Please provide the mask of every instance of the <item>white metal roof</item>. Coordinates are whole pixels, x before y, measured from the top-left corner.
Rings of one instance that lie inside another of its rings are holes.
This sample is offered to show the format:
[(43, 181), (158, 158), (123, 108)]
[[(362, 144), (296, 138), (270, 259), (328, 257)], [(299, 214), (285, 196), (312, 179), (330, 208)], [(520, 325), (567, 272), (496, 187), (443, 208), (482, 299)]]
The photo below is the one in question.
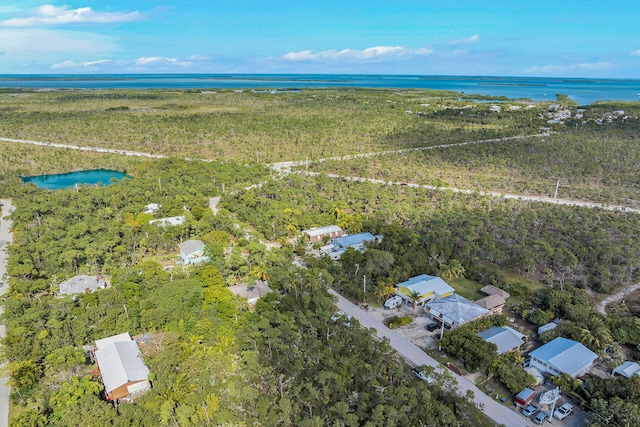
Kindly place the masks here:
[(179, 245), (180, 251), (187, 255), (191, 254), (198, 251), (203, 250), (205, 249), (205, 245), (202, 241), (198, 240), (193, 240), (191, 239), (184, 242)]
[(519, 332), (509, 327), (499, 327), (495, 326), (477, 333), (477, 335), (484, 339), (485, 341), (493, 343), (497, 346), (497, 351), (499, 355), (518, 347), (524, 343), (525, 336)]
[(340, 232), (343, 230), (341, 228), (335, 225), (330, 225), (321, 227), (316, 227), (306, 230), (302, 232), (310, 237), (314, 237), (319, 236), (326, 234), (338, 232)]
[(473, 302), (457, 294), (453, 294), (444, 298), (436, 300), (426, 304), (429, 312), (443, 319), (446, 323), (458, 326), (470, 321), (474, 320), (489, 313), (489, 311), (479, 306)]
[(127, 332), (101, 339), (95, 341), (95, 344), (98, 349), (100, 349), (110, 344), (117, 342), (128, 341), (132, 341), (132, 338), (128, 332)]
[(572, 375), (580, 369), (596, 360), (598, 356), (582, 344), (578, 342), (561, 337), (559, 337), (546, 344), (530, 353), (530, 356), (546, 362), (550, 365), (552, 365), (560, 371)]
[(96, 358), (106, 391), (110, 393), (115, 389), (123, 385), (133, 381), (141, 381), (148, 380), (149, 370), (143, 362), (141, 358), (139, 349), (136, 343), (130, 340), (114, 342), (98, 349), (95, 353)]
[(60, 283), (59, 287), (61, 295), (62, 294), (70, 295), (84, 293), (88, 290), (92, 292), (100, 288), (106, 287), (106, 283), (104, 281), (98, 280), (97, 276), (77, 275), (64, 282)]
[(640, 376), (640, 365), (636, 362), (626, 361), (621, 365), (614, 369), (613, 372), (626, 377), (630, 378), (634, 375)]

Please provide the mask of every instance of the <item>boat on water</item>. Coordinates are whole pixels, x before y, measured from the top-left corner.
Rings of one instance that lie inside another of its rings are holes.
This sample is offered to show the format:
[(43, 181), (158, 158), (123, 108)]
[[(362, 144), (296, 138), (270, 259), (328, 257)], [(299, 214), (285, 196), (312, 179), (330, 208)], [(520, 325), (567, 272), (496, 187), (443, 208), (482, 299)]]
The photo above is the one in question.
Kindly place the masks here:
[(561, 393), (556, 391), (555, 389), (554, 389), (546, 391), (539, 396), (539, 404), (542, 405), (550, 405), (555, 401), (556, 401), (561, 397)]

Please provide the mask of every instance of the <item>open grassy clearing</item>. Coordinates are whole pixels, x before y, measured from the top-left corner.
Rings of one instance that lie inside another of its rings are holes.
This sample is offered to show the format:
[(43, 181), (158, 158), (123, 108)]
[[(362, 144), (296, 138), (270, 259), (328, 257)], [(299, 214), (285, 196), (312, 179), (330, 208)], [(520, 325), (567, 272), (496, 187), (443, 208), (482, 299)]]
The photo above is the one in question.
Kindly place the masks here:
[(306, 90), (298, 92), (259, 93), (250, 91), (142, 91), (65, 91), (40, 93), (26, 92), (0, 94), (0, 135), (5, 137), (140, 151), (199, 158), (231, 158), (268, 162), (313, 159), (342, 155), (524, 134), (536, 133), (541, 122), (537, 117), (536, 108), (502, 115), (487, 113), (488, 105), (459, 99), (459, 94), (426, 91), (370, 90)]
[(556, 182), (560, 181), (558, 197), (640, 207), (640, 181), (637, 174), (637, 166), (640, 162), (640, 136), (631, 133), (621, 134), (613, 130), (595, 133), (578, 132), (552, 135), (542, 138), (532, 138), (389, 155), (341, 161), (322, 162), (311, 166), (310, 170), (346, 175), (429, 185), (530, 195), (554, 196)]

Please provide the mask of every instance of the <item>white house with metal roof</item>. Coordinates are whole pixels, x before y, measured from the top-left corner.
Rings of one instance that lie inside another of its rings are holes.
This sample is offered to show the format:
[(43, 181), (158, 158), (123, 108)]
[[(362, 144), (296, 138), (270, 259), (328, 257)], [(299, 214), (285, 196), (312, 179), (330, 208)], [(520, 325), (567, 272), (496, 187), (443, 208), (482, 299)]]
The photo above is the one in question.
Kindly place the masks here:
[(95, 341), (96, 347), (94, 351), (94, 357), (105, 387), (105, 393), (107, 400), (130, 398), (148, 391), (151, 387), (149, 380), (149, 370), (142, 360), (138, 345), (127, 332)]
[(349, 248), (362, 252), (365, 251), (368, 243), (379, 242), (383, 239), (383, 235), (373, 235), (369, 232), (364, 232), (351, 235), (348, 235), (332, 239), (329, 244), (321, 249), (321, 254), (327, 254), (334, 260), (340, 259), (343, 253)]
[(463, 324), (480, 318), (489, 314), (489, 311), (479, 306), (473, 302), (457, 294), (454, 294), (447, 297), (430, 302), (425, 305), (425, 310), (432, 318), (440, 320), (445, 324), (453, 328), (457, 327)]
[(537, 368), (542, 372), (556, 376), (561, 373), (565, 373), (575, 378), (583, 375), (591, 369), (593, 363), (599, 356), (580, 343), (563, 337), (558, 337), (546, 344), (530, 353), (530, 366)]
[(495, 326), (477, 333), (481, 338), (488, 342), (494, 343), (497, 347), (497, 351), (500, 355), (517, 348), (524, 344), (526, 341), (526, 336), (508, 326), (500, 327)]
[(451, 295), (456, 291), (452, 287), (439, 277), (423, 274), (411, 278), (404, 282), (398, 283), (395, 287), (396, 294), (403, 298), (403, 300), (409, 303), (413, 302), (411, 296), (414, 292), (420, 295), (417, 305), (422, 305), (423, 303), (446, 297)]
[(165, 227), (170, 226), (176, 226), (184, 224), (186, 220), (185, 216), (175, 216), (173, 217), (169, 217), (152, 220), (149, 221), (149, 224), (154, 224), (157, 226)]

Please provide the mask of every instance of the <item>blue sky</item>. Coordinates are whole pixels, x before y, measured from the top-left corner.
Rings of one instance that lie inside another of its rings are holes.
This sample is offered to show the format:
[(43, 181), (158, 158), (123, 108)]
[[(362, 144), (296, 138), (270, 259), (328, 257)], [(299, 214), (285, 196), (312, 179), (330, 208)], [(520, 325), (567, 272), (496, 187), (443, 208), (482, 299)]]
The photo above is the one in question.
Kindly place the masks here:
[(424, 0), (417, 1), (251, 0), (72, 0), (66, 1), (0, 0), (0, 73), (331, 73), (540, 76), (640, 78), (640, 6), (636, 0), (598, 1), (585, 0), (491, 1), (456, 0), (451, 2)]

